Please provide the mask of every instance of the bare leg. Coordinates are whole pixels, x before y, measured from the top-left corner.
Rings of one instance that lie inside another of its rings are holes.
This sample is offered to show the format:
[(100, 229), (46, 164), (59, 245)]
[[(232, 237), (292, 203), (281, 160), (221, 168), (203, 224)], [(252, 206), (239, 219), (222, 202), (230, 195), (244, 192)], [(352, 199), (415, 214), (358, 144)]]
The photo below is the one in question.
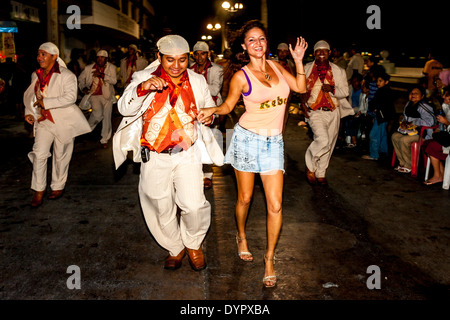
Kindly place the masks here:
[(282, 203), (283, 181), (283, 172), (279, 170), (272, 174), (267, 174), (261, 175), (267, 201), (267, 207), (268, 211), (267, 216), (267, 247), (265, 255), (265, 272), (264, 276), (266, 279), (263, 283), (267, 286), (273, 286), (276, 282), (276, 277), (267, 279), (266, 277), (271, 276), (275, 276), (274, 263), (274, 253), (282, 225)]
[(428, 156), (430, 157), (431, 164), (433, 168), (433, 177), (426, 181), (426, 184), (433, 184), (438, 183), (443, 181), (444, 170), (444, 166), (442, 162), (438, 159), (432, 156)]
[[(249, 207), (251, 202), (254, 187), (255, 173), (245, 172), (235, 170), (236, 180), (237, 178), (238, 197), (236, 205), (235, 213), (238, 233), (237, 235), (238, 253), (245, 252), (249, 252), (246, 236), (245, 230)], [(252, 261), (253, 257), (249, 254), (243, 254), (239, 257), (245, 261)]]

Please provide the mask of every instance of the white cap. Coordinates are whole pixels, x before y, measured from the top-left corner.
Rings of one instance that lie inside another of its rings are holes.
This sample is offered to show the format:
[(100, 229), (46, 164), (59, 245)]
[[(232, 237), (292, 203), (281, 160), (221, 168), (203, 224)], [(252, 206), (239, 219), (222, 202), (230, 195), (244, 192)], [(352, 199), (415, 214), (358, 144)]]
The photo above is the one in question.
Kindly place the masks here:
[(53, 43), (51, 42), (47, 42), (40, 45), (39, 50), (42, 50), (47, 52), (53, 55), (55, 55), (55, 54), (59, 56), (59, 50), (57, 46)]
[(138, 51), (138, 47), (134, 44), (131, 44), (127, 47), (130, 48), (131, 48), (135, 50), (136, 51)]
[(199, 41), (194, 45), (193, 50), (193, 52), (198, 51), (204, 51), (209, 52), (209, 47), (207, 43), (203, 41)]
[(285, 43), (280, 43), (277, 48), (277, 50), (289, 50), (289, 48), (287, 44)]
[(317, 42), (314, 47), (314, 52), (318, 49), (326, 49), (330, 50), (330, 45), (325, 40), (321, 40)]
[(178, 35), (169, 35), (162, 37), (157, 43), (157, 47), (159, 52), (166, 55), (179, 55), (190, 52), (190, 50), (188, 42), (182, 37)]
[(59, 51), (58, 47), (53, 43), (51, 42), (47, 42), (40, 45), (39, 50), (42, 50), (48, 52), (48, 53), (53, 55), (57, 55), (58, 57), (56, 61), (63, 67), (66, 67), (66, 65), (63, 60), (59, 57)]
[(107, 58), (108, 56), (108, 52), (105, 50), (100, 50), (97, 52), (97, 56), (105, 57)]

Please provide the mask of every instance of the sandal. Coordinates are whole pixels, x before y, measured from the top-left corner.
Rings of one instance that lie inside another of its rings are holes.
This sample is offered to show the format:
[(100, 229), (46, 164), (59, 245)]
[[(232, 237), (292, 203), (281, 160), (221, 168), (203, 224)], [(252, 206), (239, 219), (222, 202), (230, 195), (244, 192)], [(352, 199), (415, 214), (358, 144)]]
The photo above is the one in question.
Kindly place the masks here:
[(404, 167), (399, 167), (398, 170), (398, 172), (403, 173), (410, 173), (411, 171), (411, 169)]
[[(238, 251), (238, 255), (241, 260), (248, 262), (253, 262), (253, 257), (251, 252), (248, 252), (244, 251), (240, 252)], [(237, 233), (236, 236), (236, 242), (238, 246), (238, 250), (239, 250), (239, 243), (247, 239), (245, 238), (247, 237), (240, 238)]]
[(431, 181), (431, 179), (428, 180), (423, 183), (426, 185), (432, 185), (444, 182), (442, 181)]
[[(270, 276), (265, 276), (263, 279), (263, 283), (266, 288), (275, 287), (275, 286), (277, 282), (277, 276), (275, 275), (268, 275)], [(275, 257), (271, 259), (267, 258), (265, 254), (264, 255), (264, 261), (266, 264), (266, 261), (273, 261), (273, 264), (275, 264)]]

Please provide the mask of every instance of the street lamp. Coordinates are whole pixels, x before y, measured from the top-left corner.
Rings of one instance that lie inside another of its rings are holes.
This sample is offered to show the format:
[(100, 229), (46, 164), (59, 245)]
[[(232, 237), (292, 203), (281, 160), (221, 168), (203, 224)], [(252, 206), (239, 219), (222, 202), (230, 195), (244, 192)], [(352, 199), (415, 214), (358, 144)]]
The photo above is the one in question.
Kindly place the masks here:
[(216, 31), (220, 29), (221, 29), (221, 24), (219, 23), (217, 23), (213, 26), (210, 22), (207, 26), (207, 29), (212, 31)]
[(222, 8), (226, 10), (227, 11), (232, 12), (236, 12), (243, 9), (243, 5), (241, 2), (237, 2), (233, 4), (228, 1), (224, 1), (222, 4)]

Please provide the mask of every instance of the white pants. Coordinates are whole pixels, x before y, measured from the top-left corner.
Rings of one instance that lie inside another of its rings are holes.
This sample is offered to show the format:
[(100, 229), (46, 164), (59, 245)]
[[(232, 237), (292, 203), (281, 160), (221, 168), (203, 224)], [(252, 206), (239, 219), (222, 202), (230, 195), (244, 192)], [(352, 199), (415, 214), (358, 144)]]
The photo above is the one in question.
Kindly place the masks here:
[(63, 190), (67, 180), (69, 167), (74, 147), (74, 138), (67, 143), (60, 142), (56, 136), (51, 124), (46, 123), (38, 124), (36, 122), (35, 140), (32, 151), (28, 155), (29, 158), (33, 165), (31, 188), (36, 191), (42, 191), (46, 190), (47, 182), (47, 160), (51, 155), (50, 151), (53, 144), (52, 175), (50, 188), (53, 190)]
[[(195, 250), (199, 249), (210, 225), (211, 213), (211, 207), (204, 194), (202, 166), (200, 160), (199, 149), (195, 145), (185, 151), (172, 155), (162, 153), (150, 152), (150, 161), (141, 164), (139, 187), (139, 193), (141, 205), (148, 228), (158, 243), (173, 256), (177, 255), (186, 247)], [(177, 217), (177, 205), (180, 209), (181, 214), (179, 223)]]
[(305, 159), (306, 165), (310, 171), (315, 172), (316, 177), (321, 178), (325, 177), (329, 162), (337, 140), (340, 122), (340, 115), (338, 110), (332, 111), (315, 110), (310, 112), (308, 122), (313, 132), (314, 139), (308, 148), (305, 154)]
[(107, 143), (110, 138), (111, 138), (112, 132), (111, 115), (112, 117), (112, 106), (113, 104), (111, 99), (107, 99), (99, 94), (95, 96), (91, 96), (90, 100), (92, 108), (92, 112), (89, 118), (88, 122), (92, 131), (96, 127), (98, 123), (102, 122), (102, 126), (101, 135), (102, 137), (100, 141), (102, 143)]

